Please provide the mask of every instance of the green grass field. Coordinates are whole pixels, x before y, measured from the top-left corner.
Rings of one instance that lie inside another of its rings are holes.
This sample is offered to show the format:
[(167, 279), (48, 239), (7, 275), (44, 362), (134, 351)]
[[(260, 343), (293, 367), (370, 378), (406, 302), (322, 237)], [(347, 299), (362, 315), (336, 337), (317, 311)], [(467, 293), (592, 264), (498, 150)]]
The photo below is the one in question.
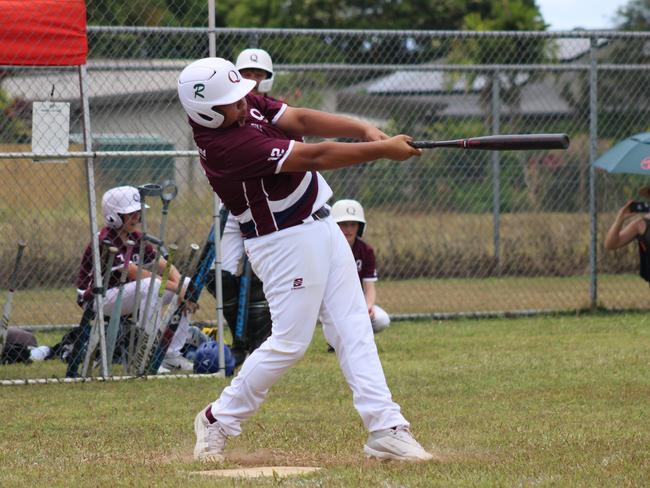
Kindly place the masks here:
[(328, 354), (320, 331), (306, 356), (275, 385), (259, 413), (246, 423), (243, 435), (228, 442), (226, 467), (290, 465), (324, 467), (319, 473), (297, 478), (240, 481), (196, 478), (190, 472), (207, 468), (192, 461), (194, 414), (217, 396), (229, 379), (199, 379), (1, 387), (0, 410), (4, 415), (0, 438), (0, 486), (243, 486), (329, 487), (534, 486), (647, 486), (650, 470), (650, 321), (645, 314), (580, 315), (576, 316), (396, 323), (376, 338), (390, 387), (421, 443), (440, 457), (441, 461), (417, 465), (365, 461), (361, 449), (366, 436), (333, 354)]
[[(589, 276), (573, 276), (569, 277), (528, 277), (430, 279), (426, 278), (406, 280), (379, 280), (377, 286), (379, 304), (391, 314), (477, 312), (494, 312), (528, 310), (573, 310), (590, 308)], [(75, 290), (71, 288), (34, 288), (16, 292), (10, 325), (77, 324), (82, 312), (75, 301)], [(636, 274), (603, 274), (598, 276), (598, 305), (610, 309), (646, 309), (649, 301), (648, 287)], [(216, 316), (215, 301), (208, 293), (203, 293), (200, 302), (201, 307), (194, 319), (200, 321), (214, 320)]]

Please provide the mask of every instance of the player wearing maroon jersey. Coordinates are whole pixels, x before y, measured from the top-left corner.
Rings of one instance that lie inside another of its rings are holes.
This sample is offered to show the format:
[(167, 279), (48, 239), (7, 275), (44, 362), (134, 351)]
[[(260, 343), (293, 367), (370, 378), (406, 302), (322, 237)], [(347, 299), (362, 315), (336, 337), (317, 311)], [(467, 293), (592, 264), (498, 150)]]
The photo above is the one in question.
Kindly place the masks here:
[[(269, 389), (308, 349), (319, 316), (326, 340), (335, 347), (342, 371), (353, 393), (353, 403), (370, 434), (363, 450), (370, 457), (416, 461), (433, 459), (410, 434), (408, 423), (391, 397), (378, 356), (370, 321), (351, 250), (340, 230), (329, 214), (327, 203), (333, 192), (318, 171), (344, 167), (384, 158), (401, 161), (422, 154), (407, 143), (412, 139), (405, 135), (390, 137), (366, 123), (314, 110), (290, 107), (282, 103), (250, 94), (256, 82), (242, 78), (232, 63), (220, 58), (206, 58), (190, 64), (180, 73), (178, 85), (179, 98), (189, 117), (203, 168), (211, 185), (237, 220), (245, 240), (245, 249), (255, 272), (263, 282), (272, 317), (272, 335), (247, 358), (238, 374), (215, 402), (200, 411), (195, 418), (196, 443), (194, 453), (196, 460), (223, 462), (226, 437), (241, 434), (241, 424), (259, 408)], [(288, 135), (296, 136), (345, 137), (366, 142), (348, 143), (328, 141), (306, 145)]]
[(348, 243), (351, 247), (356, 264), (373, 330), (376, 333), (380, 332), (390, 325), (390, 319), (387, 313), (376, 304), (376, 289), (375, 284), (378, 279), (376, 268), (376, 261), (374, 250), (362, 237), (366, 226), (366, 222), (363, 208), (360, 203), (354, 200), (338, 200), (332, 207), (332, 216), (341, 229)]
[[(237, 367), (243, 362), (247, 355), (261, 345), (271, 333), (271, 318), (268, 303), (264, 295), (262, 281), (253, 273), (250, 280), (250, 290), (246, 316), (245, 337), (237, 337), (236, 330), (237, 317), (240, 304), (240, 277), (244, 270), (244, 241), (237, 221), (230, 211), (223, 230), (221, 244), (223, 312), (233, 337), (231, 349)], [(251, 93), (270, 98), (267, 94), (272, 88), (274, 77), (273, 64), (270, 55), (262, 49), (245, 49), (237, 56), (236, 67), (244, 78), (254, 80), (256, 84)], [(217, 297), (213, 270), (206, 284), (207, 291)]]
[[(141, 205), (138, 189), (130, 186), (122, 186), (108, 190), (102, 197), (102, 211), (106, 225), (99, 231), (99, 242), (110, 241), (112, 246), (118, 249), (111, 272), (104, 302), (104, 315), (110, 315), (118, 295), (120, 276), (127, 254), (127, 241), (132, 239), (135, 243), (128, 269), (127, 280), (123, 291), (121, 316), (130, 315), (133, 311), (135, 304), (135, 283), (138, 260), (144, 259), (143, 263), (151, 265), (155, 256), (155, 252), (152, 246), (146, 242), (141, 252), (142, 234), (139, 230)], [(168, 372), (172, 369), (192, 370), (194, 365), (180, 354), (188, 333), (191, 316), (187, 314), (182, 318), (173, 341), (166, 354), (160, 372)], [(93, 278), (92, 246), (88, 244), (83, 255), (77, 281), (78, 302), (82, 306), (86, 306), (88, 301), (92, 300)], [(172, 265), (163, 298), (163, 303), (169, 303), (173, 297), (181, 277), (176, 267)], [(142, 269), (140, 313), (144, 310), (151, 273)], [(162, 274), (167, 261), (161, 257), (158, 262), (158, 277)], [(156, 279), (153, 296), (155, 301), (161, 279)], [(152, 314), (155, 307), (150, 306)], [(185, 288), (189, 282), (186, 278)]]

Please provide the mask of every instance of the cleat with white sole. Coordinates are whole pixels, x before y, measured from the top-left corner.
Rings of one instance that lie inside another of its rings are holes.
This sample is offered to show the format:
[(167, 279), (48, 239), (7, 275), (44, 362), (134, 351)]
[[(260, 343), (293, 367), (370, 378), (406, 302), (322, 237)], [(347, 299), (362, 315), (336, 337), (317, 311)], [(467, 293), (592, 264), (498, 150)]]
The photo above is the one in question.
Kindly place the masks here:
[(206, 411), (212, 406), (208, 406), (207, 408), (200, 411), (195, 417), (194, 426), (196, 437), (196, 442), (194, 450), (194, 459), (209, 463), (219, 463), (224, 461), (225, 457), (224, 455), (225, 445), (228, 436), (216, 419), (212, 424), (207, 418)]
[(417, 441), (406, 426), (399, 426), (382, 430), (370, 433), (369, 437), (364, 447), (364, 452), (368, 458), (373, 458), (383, 460), (414, 461), (428, 461), (433, 459), (433, 455), (427, 452)]

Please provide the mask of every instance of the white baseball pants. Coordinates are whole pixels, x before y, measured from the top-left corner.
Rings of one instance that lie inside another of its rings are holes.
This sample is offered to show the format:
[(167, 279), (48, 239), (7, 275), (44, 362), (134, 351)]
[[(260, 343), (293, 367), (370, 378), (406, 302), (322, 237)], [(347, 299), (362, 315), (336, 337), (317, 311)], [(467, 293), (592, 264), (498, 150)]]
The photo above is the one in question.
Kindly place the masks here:
[(239, 264), (244, 254), (244, 240), (242, 236), (238, 222), (233, 215), (229, 213), (221, 240), (221, 262), (222, 270), (229, 272), (235, 276), (237, 273)]
[[(191, 313), (182, 316), (175, 334), (165, 357), (175, 357), (180, 355), (188, 334), (191, 317)], [(135, 305), (135, 288), (136, 282), (132, 281), (125, 284), (123, 292), (121, 314), (122, 316), (129, 315), (133, 312)], [(119, 287), (114, 287), (107, 290), (104, 302), (104, 314), (110, 317), (119, 291)], [(149, 286), (151, 282), (151, 278), (141, 279), (140, 290), (139, 318), (144, 312), (145, 305)], [(150, 320), (153, 314), (155, 307), (161, 282), (157, 278), (150, 306), (149, 315), (146, 320)], [(169, 290), (165, 290), (162, 298), (164, 306), (169, 304), (175, 293)], [(160, 329), (160, 322), (163, 317), (159, 317), (156, 330)], [(189, 284), (190, 279), (186, 277), (185, 286)]]
[(371, 325), (352, 252), (337, 224), (330, 218), (293, 227), (264, 236), (246, 240), (245, 246), (254, 271), (262, 280), (272, 319), (272, 335), (246, 359), (239, 373), (212, 406), (212, 413), (229, 436), (241, 434), (241, 422), (249, 417), (259, 408), (270, 388), (286, 370), (304, 355), (312, 339), (319, 315), (327, 342), (334, 346), (343, 373), (352, 391), (354, 405), (367, 429), (371, 432), (399, 425), (410, 425), (400, 413), (400, 407), (392, 400), (378, 355)]

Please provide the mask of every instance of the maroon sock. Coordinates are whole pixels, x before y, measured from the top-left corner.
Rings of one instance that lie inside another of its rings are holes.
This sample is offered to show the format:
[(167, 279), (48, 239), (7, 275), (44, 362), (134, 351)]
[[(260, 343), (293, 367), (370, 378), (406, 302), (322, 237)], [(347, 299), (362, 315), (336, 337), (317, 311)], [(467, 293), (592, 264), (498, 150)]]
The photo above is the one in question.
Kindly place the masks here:
[(211, 411), (211, 405), (207, 407), (207, 408), (205, 411), (205, 415), (208, 420), (210, 424), (214, 424), (216, 421)]

